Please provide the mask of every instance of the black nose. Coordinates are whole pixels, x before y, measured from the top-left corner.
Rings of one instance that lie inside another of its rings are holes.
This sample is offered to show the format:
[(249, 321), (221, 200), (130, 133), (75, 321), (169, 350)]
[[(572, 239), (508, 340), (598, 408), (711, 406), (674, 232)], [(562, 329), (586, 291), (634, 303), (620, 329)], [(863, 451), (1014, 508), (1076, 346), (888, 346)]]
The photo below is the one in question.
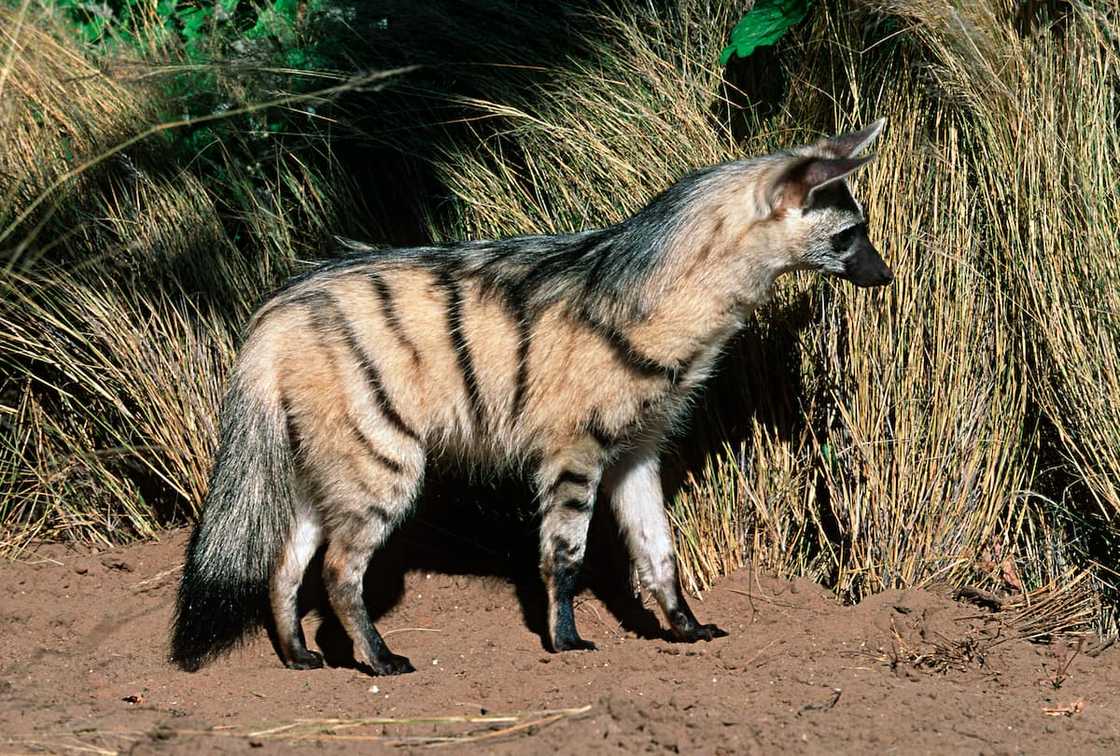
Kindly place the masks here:
[(869, 243), (864, 243), (859, 245), (856, 252), (845, 260), (845, 270), (843, 277), (860, 287), (875, 287), (890, 284), (894, 279), (894, 275), (875, 248)]

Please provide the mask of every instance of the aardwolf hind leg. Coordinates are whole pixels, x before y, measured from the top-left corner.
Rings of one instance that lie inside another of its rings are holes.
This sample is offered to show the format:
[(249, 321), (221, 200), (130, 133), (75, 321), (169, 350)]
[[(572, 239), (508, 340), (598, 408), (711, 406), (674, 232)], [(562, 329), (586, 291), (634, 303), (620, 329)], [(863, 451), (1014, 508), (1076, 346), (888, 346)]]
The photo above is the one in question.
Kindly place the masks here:
[(727, 632), (712, 624), (700, 624), (688, 605), (679, 585), (670, 526), (664, 507), (658, 459), (653, 449), (636, 449), (611, 466), (604, 477), (618, 523), (624, 535), (642, 584), (656, 599), (670, 624), (673, 636), (679, 641), (692, 642), (726, 636)]
[(377, 548), (386, 541), (395, 522), (383, 508), (373, 505), (363, 514), (344, 514), (331, 523), (327, 550), (325, 555), (323, 575), (330, 603), (352, 642), (355, 661), (371, 670), (375, 675), (395, 675), (416, 671), (407, 658), (392, 653), (370, 619), (363, 599), (363, 577), (370, 558)]
[(316, 514), (305, 510), (299, 512), (271, 582), (270, 593), (271, 606), (276, 629), (279, 648), (286, 666), (293, 669), (309, 669), (323, 667), (322, 655), (308, 650), (298, 615), (297, 599), (298, 591), (308, 564), (322, 542), (322, 531)]

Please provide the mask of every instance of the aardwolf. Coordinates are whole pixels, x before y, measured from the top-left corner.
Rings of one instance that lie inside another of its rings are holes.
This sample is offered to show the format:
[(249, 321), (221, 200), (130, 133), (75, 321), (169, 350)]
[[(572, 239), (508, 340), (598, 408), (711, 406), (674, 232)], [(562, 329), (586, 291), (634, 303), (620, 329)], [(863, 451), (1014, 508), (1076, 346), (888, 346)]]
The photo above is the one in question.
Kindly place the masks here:
[(860, 156), (884, 128), (881, 120), (860, 131), (762, 157), (706, 168), (681, 179), (632, 217), (611, 227), (571, 234), (465, 242), (439, 247), (377, 250), (348, 241), (352, 254), (291, 281), (255, 313), (233, 370), (221, 415), (220, 445), (204, 511), (188, 545), (173, 630), (172, 659), (190, 671), (239, 641), (250, 628), (273, 622), (284, 664), (297, 669), (320, 667), (323, 657), (307, 649), (297, 614), (296, 594), (311, 556), (325, 543), (323, 577), (330, 602), (353, 643), (355, 661), (376, 675), (412, 672), (408, 659), (390, 652), (368, 615), (362, 597), (363, 573), (371, 556), (409, 514), (429, 462), (440, 458), (475, 467), (521, 470), (536, 486), (540, 515), (540, 568), (548, 593), (548, 640), (553, 651), (595, 648), (576, 632), (572, 602), (596, 496), (602, 489), (622, 530), (640, 583), (656, 598), (677, 641), (693, 642), (727, 635), (713, 624), (699, 624), (681, 592), (660, 482), (659, 451), (667, 436), (686, 420), (689, 401), (751, 310), (766, 299), (779, 274), (816, 269), (866, 287), (888, 284), (893, 276), (869, 240), (864, 214), (844, 179), (871, 158)]

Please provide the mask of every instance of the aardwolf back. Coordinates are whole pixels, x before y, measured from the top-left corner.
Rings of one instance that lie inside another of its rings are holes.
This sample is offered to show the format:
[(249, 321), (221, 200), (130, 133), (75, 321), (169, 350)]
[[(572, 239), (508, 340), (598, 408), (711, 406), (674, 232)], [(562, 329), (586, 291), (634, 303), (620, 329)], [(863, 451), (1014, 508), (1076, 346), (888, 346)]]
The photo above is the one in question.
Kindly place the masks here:
[(412, 671), (408, 660), (390, 652), (368, 616), (362, 597), (363, 574), (370, 557), (409, 513), (428, 465), (437, 460), (521, 472), (534, 482), (540, 513), (540, 566), (549, 596), (548, 641), (554, 651), (594, 648), (577, 633), (571, 608), (596, 495), (609, 500), (642, 584), (657, 599), (678, 641), (710, 640), (726, 633), (696, 620), (679, 589), (669, 524), (663, 506), (658, 461), (661, 443), (686, 417), (689, 398), (710, 373), (722, 349), (783, 272), (816, 268), (868, 286), (889, 282), (891, 274), (867, 239), (863, 214), (843, 178), (866, 160), (855, 157), (880, 133), (881, 121), (862, 131), (765, 157), (711, 167), (684, 178), (630, 219), (609, 228), (567, 235), (537, 236), (398, 250), (374, 250), (350, 242), (351, 255), (291, 282), (256, 313), (232, 373), (221, 419), (220, 445), (205, 509), (188, 547), (173, 633), (172, 658), (190, 670), (234, 644), (252, 627), (272, 621), (284, 663), (295, 668), (318, 667), (323, 660), (304, 645), (295, 598), (309, 559), (325, 544), (323, 575), (331, 605), (353, 642), (355, 661), (377, 675)]

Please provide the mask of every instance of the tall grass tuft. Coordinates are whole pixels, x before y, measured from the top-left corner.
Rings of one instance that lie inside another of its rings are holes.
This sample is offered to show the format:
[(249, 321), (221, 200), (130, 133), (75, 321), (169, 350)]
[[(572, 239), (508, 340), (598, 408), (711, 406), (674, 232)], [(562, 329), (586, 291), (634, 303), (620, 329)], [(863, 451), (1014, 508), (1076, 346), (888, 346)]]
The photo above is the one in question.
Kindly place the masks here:
[(333, 233), (356, 226), (346, 219), (364, 215), (363, 203), (313, 134), (301, 136), (298, 153), (278, 139), (272, 147), (252, 134), (207, 146), (207, 175), (175, 158), (181, 146), (170, 131), (157, 132), (122, 151), (119, 147), (158, 126), (160, 115), (179, 104), (173, 91), (157, 83), (180, 65), (175, 48), (153, 48), (148, 61), (118, 50), (111, 56), (85, 48), (52, 16), (19, 9), (0, 8), (0, 99), (5, 127), (0, 130), (0, 516), (0, 551), (13, 552), (33, 538), (62, 538), (105, 544), (155, 536), (160, 527), (194, 517), (203, 499), (216, 435), (216, 412), (240, 327), (264, 294), (307, 259), (319, 256)]
[(1028, 569), (1040, 577), (1061, 575), (1075, 567), (1086, 570), (1104, 601), (1103, 625), (1116, 628), (1115, 602), (1120, 554), (1117, 526), (1120, 502), (1120, 416), (1117, 406), (1120, 360), (1120, 268), (1114, 254), (1120, 243), (1120, 170), (1114, 157), (1120, 144), (1120, 34), (1120, 19), (1110, 3), (1018, 4), (990, 1), (959, 6), (948, 2), (893, 2), (881, 4), (907, 25), (943, 97), (955, 101), (967, 122), (960, 141), (976, 202), (975, 226), (984, 234), (993, 278), (999, 282), (1003, 312), (1020, 344), (1012, 356), (1026, 388), (1028, 416), (1037, 421), (1037, 435), (1028, 451), (1035, 462), (1029, 489), (1041, 494), (1037, 518), (1024, 524)]

